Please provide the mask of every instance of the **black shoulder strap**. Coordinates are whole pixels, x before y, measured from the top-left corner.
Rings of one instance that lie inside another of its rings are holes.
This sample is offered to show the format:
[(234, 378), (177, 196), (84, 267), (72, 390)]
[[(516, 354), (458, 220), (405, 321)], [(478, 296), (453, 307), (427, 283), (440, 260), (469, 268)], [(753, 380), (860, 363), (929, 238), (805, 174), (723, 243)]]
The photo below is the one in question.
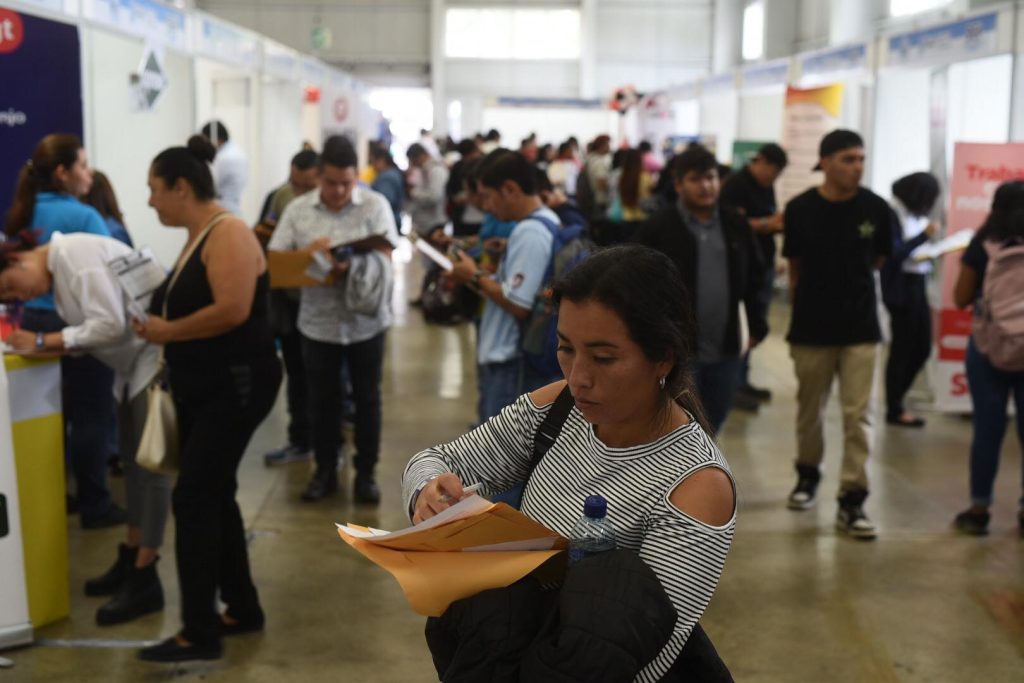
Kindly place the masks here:
[(533, 454), (529, 469), (523, 481), (528, 481), (533, 471), (557, 439), (566, 420), (574, 404), (574, 400), (567, 384), (558, 396), (534, 435)]

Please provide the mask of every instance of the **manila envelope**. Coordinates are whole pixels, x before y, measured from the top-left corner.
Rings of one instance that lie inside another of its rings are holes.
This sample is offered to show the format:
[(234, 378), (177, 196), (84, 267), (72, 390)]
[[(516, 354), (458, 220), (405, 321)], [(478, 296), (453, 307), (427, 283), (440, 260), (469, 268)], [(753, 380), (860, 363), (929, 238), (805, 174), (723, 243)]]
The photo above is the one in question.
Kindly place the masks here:
[[(396, 578), (414, 610), (424, 616), (440, 616), (452, 602), (486, 590), (508, 586), (541, 567), (560, 554), (569, 544), (565, 538), (503, 503), (478, 507), (484, 502), (477, 499), (459, 505), (477, 505), (478, 512), (435, 526), (415, 527), (383, 536), (356, 537), (372, 530), (350, 524), (355, 536), (339, 528), (338, 532), (343, 540)], [(544, 580), (556, 579), (563, 569), (564, 557), (543, 567)]]
[(441, 616), (452, 602), (475, 595), (485, 590), (506, 587), (531, 573), (562, 552), (558, 550), (539, 551), (453, 552), (402, 551), (381, 547), (369, 541), (348, 536), (339, 531), (339, 535), (351, 546), (395, 577), (414, 611), (424, 616)]

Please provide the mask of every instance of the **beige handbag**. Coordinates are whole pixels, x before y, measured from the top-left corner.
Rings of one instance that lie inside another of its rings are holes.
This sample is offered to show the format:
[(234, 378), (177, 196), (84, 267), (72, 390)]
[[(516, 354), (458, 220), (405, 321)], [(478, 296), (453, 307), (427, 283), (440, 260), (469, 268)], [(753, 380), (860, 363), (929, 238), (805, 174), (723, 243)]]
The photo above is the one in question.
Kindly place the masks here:
[[(136, 456), (136, 463), (141, 467), (160, 474), (174, 474), (178, 471), (180, 452), (179, 436), (176, 411), (169, 385), (166, 380), (166, 370), (163, 350), (161, 350), (158, 374), (147, 390), (147, 415)], [(224, 212), (214, 217), (192, 245), (177, 266), (165, 291), (162, 315), (167, 318), (167, 303), (171, 290), (185, 265), (191, 258), (195, 250), (214, 226), (231, 214)]]

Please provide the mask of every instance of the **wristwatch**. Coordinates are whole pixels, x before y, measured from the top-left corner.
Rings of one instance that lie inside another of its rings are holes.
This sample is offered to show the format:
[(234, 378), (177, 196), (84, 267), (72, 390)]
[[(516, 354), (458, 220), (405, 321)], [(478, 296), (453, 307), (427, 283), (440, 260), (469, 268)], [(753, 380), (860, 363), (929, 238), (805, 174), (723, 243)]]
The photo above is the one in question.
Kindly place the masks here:
[(36, 347), (37, 351), (41, 351), (45, 350), (45, 333), (42, 331), (37, 331), (36, 336)]
[(482, 269), (477, 269), (473, 275), (471, 280), (472, 286), (479, 288), (481, 279), (485, 274)]

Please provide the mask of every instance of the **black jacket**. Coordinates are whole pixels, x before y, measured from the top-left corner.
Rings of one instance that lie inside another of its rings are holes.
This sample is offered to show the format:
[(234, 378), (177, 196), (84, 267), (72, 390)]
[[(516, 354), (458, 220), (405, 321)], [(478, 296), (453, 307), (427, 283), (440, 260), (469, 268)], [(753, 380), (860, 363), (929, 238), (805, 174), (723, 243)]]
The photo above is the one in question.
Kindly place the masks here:
[[(739, 348), (739, 303), (743, 303), (747, 317), (750, 337), (762, 341), (768, 334), (767, 312), (756, 304), (760, 291), (763, 287), (765, 266), (753, 232), (745, 218), (731, 207), (719, 206), (719, 212), (726, 245), (728, 268), (730, 315), (721, 350), (724, 354), (735, 356), (744, 351)], [(669, 256), (680, 270), (687, 289), (691, 309), (696, 316), (697, 304), (697, 241), (685, 224), (676, 203), (663, 208), (636, 231), (633, 241), (653, 248)]]
[[(530, 576), (506, 588), (490, 590), (452, 604), (442, 617), (427, 621), (426, 636), (440, 680), (446, 683), (478, 681), (489, 683), (527, 682), (531, 683), (608, 682), (631, 681), (661, 650), (672, 635), (677, 614), (654, 572), (634, 553), (622, 550), (595, 555), (570, 567), (560, 591), (546, 591)], [(694, 631), (666, 680), (708, 681), (732, 681), (731, 677), (699, 625)]]

